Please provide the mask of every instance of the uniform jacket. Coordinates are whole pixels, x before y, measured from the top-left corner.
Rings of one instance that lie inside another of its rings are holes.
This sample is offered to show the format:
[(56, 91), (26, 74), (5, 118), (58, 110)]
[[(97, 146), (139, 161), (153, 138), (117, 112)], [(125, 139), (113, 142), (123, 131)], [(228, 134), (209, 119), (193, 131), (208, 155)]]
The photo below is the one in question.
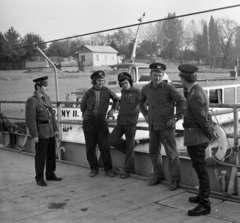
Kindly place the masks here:
[[(143, 86), (140, 97), (139, 102), (139, 106), (142, 113), (144, 117), (148, 114), (149, 124), (149, 128), (155, 130), (162, 130), (167, 128), (166, 125), (167, 122), (174, 117), (174, 103), (176, 103), (176, 114), (180, 119), (182, 116), (183, 109), (185, 102), (185, 98), (177, 91), (175, 87), (163, 81), (154, 89), (152, 82), (144, 86)], [(147, 106), (148, 103), (148, 108)]]
[(184, 124), (183, 122), (184, 130), (184, 146), (198, 145), (203, 143), (207, 143), (211, 139), (213, 132), (212, 122), (210, 120), (208, 113), (209, 105), (209, 101), (207, 96), (204, 90), (197, 84), (191, 88), (189, 93), (187, 99), (184, 110)]
[(122, 125), (137, 124), (139, 114), (140, 110), (139, 109), (138, 102), (140, 95), (140, 90), (134, 87), (131, 87), (127, 90), (122, 89), (121, 92), (121, 101), (120, 108), (117, 120), (117, 124)]
[[(40, 139), (44, 139), (49, 138), (54, 136), (56, 131), (58, 131), (58, 129), (56, 123), (54, 114), (52, 109), (50, 100), (49, 96), (45, 94), (45, 98), (46, 102), (44, 102), (40, 96), (35, 92), (34, 91), (34, 95), (29, 98), (28, 99), (26, 103), (26, 112), (25, 114), (26, 124), (32, 137), (33, 138), (37, 137)], [(47, 121), (50, 123), (43, 124), (39, 123), (39, 121)]]
[(80, 108), (83, 114), (83, 120), (86, 120), (93, 117), (97, 117), (105, 119), (108, 110), (110, 98), (114, 101), (112, 109), (113, 108), (115, 111), (118, 100), (119, 100), (116, 94), (106, 87), (104, 85), (101, 90), (100, 100), (97, 112), (97, 114), (96, 116), (94, 112), (94, 108), (96, 101), (96, 99), (93, 87), (87, 90), (83, 96), (82, 101), (81, 99), (81, 104)]

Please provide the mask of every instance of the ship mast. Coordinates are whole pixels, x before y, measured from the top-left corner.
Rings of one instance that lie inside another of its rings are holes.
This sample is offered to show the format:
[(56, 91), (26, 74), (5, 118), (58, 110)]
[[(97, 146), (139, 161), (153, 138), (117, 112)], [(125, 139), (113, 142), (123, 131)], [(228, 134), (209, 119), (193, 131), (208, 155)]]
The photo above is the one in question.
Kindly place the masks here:
[(145, 13), (143, 13), (142, 18), (139, 18), (138, 20), (140, 23), (137, 30), (135, 40), (133, 40), (134, 42), (133, 50), (132, 51), (130, 61), (131, 62), (133, 63), (135, 59), (136, 55), (136, 49), (138, 36), (141, 24), (143, 19), (145, 15)]

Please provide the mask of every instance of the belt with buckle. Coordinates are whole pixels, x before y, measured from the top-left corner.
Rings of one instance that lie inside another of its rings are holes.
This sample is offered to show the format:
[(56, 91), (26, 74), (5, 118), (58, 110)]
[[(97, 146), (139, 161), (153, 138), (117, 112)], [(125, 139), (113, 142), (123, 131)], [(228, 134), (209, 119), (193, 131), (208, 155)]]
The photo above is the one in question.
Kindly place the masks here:
[(51, 120), (48, 120), (44, 121), (36, 121), (40, 124), (47, 124), (53, 122)]

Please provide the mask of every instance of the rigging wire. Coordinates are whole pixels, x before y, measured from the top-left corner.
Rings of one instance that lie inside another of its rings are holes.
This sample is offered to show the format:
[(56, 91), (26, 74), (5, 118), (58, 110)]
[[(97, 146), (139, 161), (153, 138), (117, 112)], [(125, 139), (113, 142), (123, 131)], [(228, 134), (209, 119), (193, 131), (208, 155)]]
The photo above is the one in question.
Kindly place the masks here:
[[(228, 9), (238, 7), (240, 7), (240, 3), (236, 5), (228, 6), (224, 7), (207, 10), (191, 13), (181, 15), (177, 16), (169, 17), (161, 19), (149, 21), (147, 22), (142, 22), (141, 25), (143, 25), (151, 23), (159, 22), (163, 21), (168, 20), (185, 17), (211, 12), (216, 11)], [(136, 26), (139, 26), (139, 23), (136, 24), (128, 25), (114, 28), (98, 31), (82, 34), (68, 37), (57, 39), (52, 40), (38, 43), (36, 44), (40, 45), (49, 43), (54, 42), (66, 40), (74, 38), (86, 36), (100, 33), (105, 32), (113, 31), (114, 30), (128, 28)], [(32, 45), (26, 45), (24, 46), (19, 47), (12, 49), (14, 50), (22, 48), (32, 47)]]

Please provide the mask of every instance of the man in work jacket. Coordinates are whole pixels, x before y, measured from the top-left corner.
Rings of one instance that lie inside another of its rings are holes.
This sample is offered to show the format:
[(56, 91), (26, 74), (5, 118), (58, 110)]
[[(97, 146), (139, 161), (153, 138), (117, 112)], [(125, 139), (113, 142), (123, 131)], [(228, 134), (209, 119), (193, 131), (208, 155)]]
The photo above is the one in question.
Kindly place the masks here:
[(184, 144), (187, 148), (188, 153), (192, 161), (192, 165), (196, 172), (198, 176), (199, 182), (199, 192), (197, 196), (193, 197), (189, 197), (189, 202), (199, 204), (193, 209), (188, 211), (188, 215), (193, 216), (205, 215), (211, 213), (211, 208), (209, 199), (210, 191), (210, 182), (208, 173), (206, 167), (205, 155), (205, 151), (210, 141), (215, 138), (213, 134), (213, 128), (212, 124), (211, 119), (208, 114), (209, 106), (209, 101), (207, 96), (205, 92), (197, 83), (197, 75), (194, 73), (198, 71), (198, 68), (192, 65), (183, 64), (178, 67), (180, 72), (179, 76), (180, 76), (183, 87), (187, 88), (188, 92), (187, 100), (185, 105), (184, 112), (184, 121), (183, 125), (184, 129)]
[(98, 161), (96, 154), (96, 145), (98, 144), (101, 154), (104, 166), (105, 174), (109, 177), (114, 177), (114, 174), (112, 170), (112, 167), (110, 151), (110, 146), (108, 141), (109, 133), (108, 125), (106, 121), (106, 116), (108, 109), (110, 99), (114, 100), (113, 101), (113, 107), (109, 110), (108, 115), (112, 116), (116, 107), (118, 103), (118, 98), (116, 94), (106, 87), (104, 86), (105, 80), (105, 72), (100, 70), (93, 73), (91, 76), (93, 86), (85, 92), (81, 101), (81, 109), (83, 116), (83, 129), (85, 138), (86, 148), (86, 153), (87, 157), (91, 170), (89, 174), (90, 177), (95, 177), (98, 173), (99, 166)]
[[(136, 125), (138, 121), (139, 112), (140, 112), (138, 105), (138, 101), (140, 96), (140, 90), (134, 87), (133, 86), (133, 82), (132, 78), (130, 74), (126, 72), (123, 72), (118, 75), (118, 79), (120, 87), (122, 88), (121, 93), (121, 100), (119, 113), (117, 119), (117, 124), (114, 128), (109, 138), (109, 142), (111, 146), (123, 153), (126, 154), (125, 159), (123, 171), (119, 177), (123, 179), (128, 178), (130, 173), (135, 173), (134, 160), (134, 148), (140, 141), (134, 140), (136, 131)], [(122, 139), (124, 133), (126, 140)]]
[(58, 181), (63, 180), (55, 175), (56, 165), (55, 139), (55, 137), (58, 137), (58, 130), (55, 119), (50, 100), (49, 96), (45, 93), (47, 89), (47, 82), (48, 76), (43, 77), (33, 80), (35, 83), (35, 90), (34, 95), (27, 99), (26, 106), (26, 115), (25, 113), (26, 124), (29, 130), (29, 132), (35, 145), (36, 154), (35, 155), (35, 168), (36, 174), (35, 178), (38, 185), (41, 186), (47, 186), (47, 184), (44, 180), (44, 173), (45, 161), (46, 163), (46, 170), (45, 174), (47, 180), (51, 180)]
[[(149, 67), (151, 70), (151, 82), (143, 87), (141, 93), (140, 97), (139, 102), (140, 109), (146, 121), (149, 125), (150, 139), (149, 148), (149, 152), (153, 167), (154, 170), (153, 177), (147, 186), (153, 186), (158, 184), (164, 179), (164, 175), (162, 163), (161, 148), (162, 143), (164, 147), (168, 158), (168, 167), (170, 175), (171, 181), (169, 186), (169, 190), (174, 190), (178, 188), (181, 177), (180, 174), (180, 164), (178, 152), (176, 147), (175, 134), (175, 124), (178, 120), (182, 118), (182, 113), (185, 102), (185, 98), (177, 91), (175, 87), (163, 81), (164, 71), (166, 70), (166, 66), (161, 63), (152, 63)], [(176, 114), (174, 114), (174, 102), (176, 105)]]

